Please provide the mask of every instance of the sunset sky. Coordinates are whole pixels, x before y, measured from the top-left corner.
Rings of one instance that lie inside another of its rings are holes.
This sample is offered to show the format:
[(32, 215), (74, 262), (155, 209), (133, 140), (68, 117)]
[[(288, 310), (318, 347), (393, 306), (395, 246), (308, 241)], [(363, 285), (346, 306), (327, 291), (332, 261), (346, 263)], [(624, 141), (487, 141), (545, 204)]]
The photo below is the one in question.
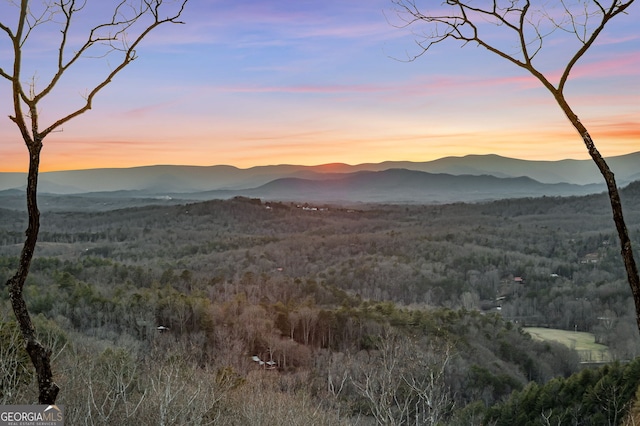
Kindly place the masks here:
[[(470, 45), (463, 48), (454, 41), (444, 43), (413, 62), (404, 59), (419, 53), (410, 30), (394, 27), (400, 22), (389, 0), (273, 0), (269, 1), (191, 0), (182, 18), (186, 25), (165, 25), (150, 36), (138, 50), (139, 58), (120, 74), (95, 100), (93, 109), (45, 139), (41, 171), (168, 164), (210, 165), (227, 164), (244, 168), (257, 165), (278, 164), (315, 165), (336, 162), (353, 164), (391, 160), (427, 161), (447, 156), (490, 153), (531, 160), (588, 159), (584, 145), (548, 92), (530, 75), (483, 49)], [(618, 16), (572, 72), (566, 93), (571, 105), (590, 131), (603, 156), (611, 156), (640, 151), (640, 30), (640, 1), (630, 7), (628, 16)], [(85, 59), (79, 65), (84, 69), (60, 85), (60, 92), (40, 110), (43, 127), (79, 103), (93, 76), (109, 70), (110, 62), (99, 59)], [(26, 171), (27, 151), (14, 124), (6, 117), (11, 114), (10, 86), (2, 78), (0, 86), (0, 171)], [(33, 37), (28, 63), (37, 85), (51, 67), (57, 33), (51, 30)], [(571, 48), (571, 41), (549, 40), (550, 54), (543, 58), (545, 70), (556, 76), (566, 61), (565, 47)], [(0, 32), (0, 68), (11, 69), (6, 35)], [(5, 23), (8, 2), (2, 2), (0, 22)]]

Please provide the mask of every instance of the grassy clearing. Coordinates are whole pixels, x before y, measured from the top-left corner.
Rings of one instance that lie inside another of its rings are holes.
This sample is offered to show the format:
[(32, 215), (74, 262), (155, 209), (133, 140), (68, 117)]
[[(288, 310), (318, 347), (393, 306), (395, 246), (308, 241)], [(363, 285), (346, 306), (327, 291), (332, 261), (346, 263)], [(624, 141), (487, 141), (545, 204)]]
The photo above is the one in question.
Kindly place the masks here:
[(592, 333), (584, 332), (577, 332), (550, 328), (530, 327), (524, 327), (523, 330), (531, 334), (533, 338), (545, 341), (554, 341), (565, 345), (577, 351), (580, 357), (581, 361), (587, 362), (610, 361), (611, 359), (607, 346), (601, 344), (595, 343), (595, 337)]

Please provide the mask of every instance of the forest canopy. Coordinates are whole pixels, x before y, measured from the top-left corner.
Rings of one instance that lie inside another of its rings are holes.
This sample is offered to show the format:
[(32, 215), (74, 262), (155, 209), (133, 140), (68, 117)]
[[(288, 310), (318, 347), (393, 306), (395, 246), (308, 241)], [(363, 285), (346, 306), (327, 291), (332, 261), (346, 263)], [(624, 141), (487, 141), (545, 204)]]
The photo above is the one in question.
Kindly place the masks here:
[[(609, 221), (606, 196), (504, 200), (486, 203), (429, 206), (407, 205), (362, 205), (358, 207), (268, 202), (245, 198), (197, 203), (153, 205), (103, 211), (44, 209), (41, 240), (25, 290), (44, 340), (52, 343), (59, 370), (75, 363), (87, 363), (86, 374), (64, 374), (66, 392), (59, 401), (74, 407), (85, 397), (79, 389), (91, 381), (94, 396), (124, 408), (160, 385), (135, 381), (159, 374), (175, 374), (198, 402), (205, 397), (197, 374), (217, 376), (220, 395), (209, 405), (190, 406), (194, 416), (214, 415), (229, 420), (238, 415), (238, 393), (278, 385), (289, 404), (300, 403), (293, 390), (306, 389), (321, 403), (327, 424), (348, 423), (358, 416), (374, 419), (384, 416), (435, 416), (452, 422), (465, 416), (502, 416), (500, 409), (513, 410), (512, 405), (495, 405), (516, 391), (527, 392), (533, 382), (539, 387), (576, 374), (582, 365), (635, 359), (640, 348), (634, 332), (633, 309)], [(19, 210), (0, 209), (0, 274), (8, 275), (16, 264), (24, 217)], [(537, 326), (592, 333), (607, 351), (578, 352), (563, 344), (538, 341), (520, 327)], [(24, 368), (2, 384), (1, 401), (12, 402), (29, 395), (30, 372)], [(120, 381), (129, 383), (127, 399), (111, 399), (104, 369), (118, 372)], [(640, 212), (639, 186), (635, 183), (622, 191), (631, 212)], [(386, 400), (374, 388), (404, 395), (401, 406)], [(425, 401), (437, 393), (441, 402), (438, 412), (430, 412)], [(0, 333), (14, 337), (15, 327), (6, 315)], [(24, 365), (24, 354), (11, 352), (12, 365)], [(273, 372), (269, 379), (290, 384), (267, 384), (259, 372)], [(387, 377), (372, 374), (390, 368), (396, 373)], [(400, 342), (405, 351), (395, 352), (390, 342)], [(634, 237), (640, 234), (637, 224), (629, 230)], [(640, 223), (638, 213), (631, 213), (632, 223)]]

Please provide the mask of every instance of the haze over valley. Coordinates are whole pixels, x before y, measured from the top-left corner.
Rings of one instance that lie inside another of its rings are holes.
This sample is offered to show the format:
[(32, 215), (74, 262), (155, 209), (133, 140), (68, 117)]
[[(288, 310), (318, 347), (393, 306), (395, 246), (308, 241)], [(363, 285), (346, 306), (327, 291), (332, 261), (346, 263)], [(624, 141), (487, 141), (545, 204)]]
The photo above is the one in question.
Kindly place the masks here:
[[(339, 163), (315, 166), (275, 165), (241, 169), (230, 166), (154, 166), (118, 169), (96, 169), (40, 173), (40, 194), (74, 195), (92, 193), (94, 197), (113, 198), (158, 198), (180, 200), (228, 199), (237, 196), (252, 197), (275, 201), (324, 202), (434, 203), (473, 202), (509, 198), (582, 195), (603, 192), (606, 188), (593, 162), (589, 160), (534, 161), (512, 159), (494, 155), (449, 157), (429, 162), (387, 162), (372, 164), (347, 165)], [(637, 166), (640, 162), (640, 152), (606, 159), (616, 173), (618, 184), (624, 186), (640, 177)], [(20, 173), (0, 173), (0, 192), (0, 196), (18, 195), (13, 190), (22, 190), (25, 186), (25, 175)]]

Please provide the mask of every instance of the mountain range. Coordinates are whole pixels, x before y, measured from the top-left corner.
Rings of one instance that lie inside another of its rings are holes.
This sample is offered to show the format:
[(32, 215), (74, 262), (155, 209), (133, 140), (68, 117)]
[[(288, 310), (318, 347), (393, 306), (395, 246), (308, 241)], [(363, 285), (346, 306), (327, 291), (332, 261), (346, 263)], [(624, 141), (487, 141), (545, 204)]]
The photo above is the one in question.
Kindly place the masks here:
[[(443, 203), (461, 201), (477, 201), (521, 197), (583, 195), (606, 191), (603, 180), (592, 160), (530, 161), (503, 157), (496, 155), (469, 155), (461, 157), (447, 157), (427, 162), (400, 161), (351, 165), (339, 163), (314, 166), (280, 165), (260, 166), (244, 169), (224, 165), (212, 166), (177, 166), (165, 165), (115, 169), (91, 169), (40, 173), (40, 194), (79, 195), (107, 198), (117, 197), (198, 200), (243, 196), (282, 201), (343, 202)], [(615, 175), (620, 187), (639, 179), (640, 152), (606, 158)], [(26, 180), (26, 173), (0, 173), (0, 191), (15, 195), (15, 190), (23, 191)]]

